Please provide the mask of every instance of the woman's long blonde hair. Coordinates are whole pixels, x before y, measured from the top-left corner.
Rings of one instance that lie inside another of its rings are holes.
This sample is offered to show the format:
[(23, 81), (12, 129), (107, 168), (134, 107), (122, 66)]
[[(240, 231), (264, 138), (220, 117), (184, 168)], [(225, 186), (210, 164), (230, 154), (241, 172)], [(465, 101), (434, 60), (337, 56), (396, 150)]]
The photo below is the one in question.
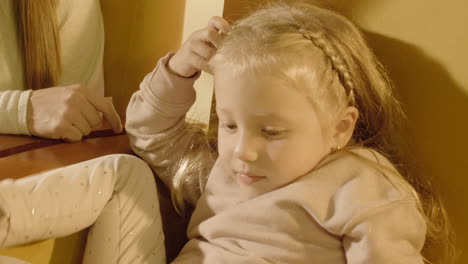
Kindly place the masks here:
[(59, 36), (56, 11), (57, 7), (57, 0), (13, 0), (17, 24), (18, 37), (22, 52), (26, 88), (35, 90), (45, 88), (52, 87), (56, 85), (60, 76), (61, 70), (60, 40)]
[[(317, 87), (305, 91), (314, 105), (321, 113), (330, 117), (345, 107), (351, 105), (359, 109), (360, 114), (351, 142), (346, 148), (360, 146), (375, 150), (387, 157), (416, 191), (415, 195), (427, 224), (427, 238), (423, 251), (423, 255), (428, 263), (452, 263), (454, 258), (451, 230), (446, 212), (440, 200), (432, 189), (429, 181), (419, 174), (409, 173), (401, 135), (405, 117), (400, 104), (396, 97), (391, 83), (384, 68), (372, 52), (359, 29), (349, 20), (333, 11), (314, 5), (301, 3), (291, 4), (276, 2), (263, 7), (249, 16), (235, 23), (215, 55), (209, 63), (210, 68), (227, 67), (231, 70), (242, 72), (246, 71), (272, 75), (290, 82), (293, 87)], [(183, 185), (200, 179), (209, 172), (215, 158), (217, 117), (213, 113), (208, 136), (199, 131), (181, 164), (187, 164), (182, 167), (174, 166), (173, 173), (177, 174), (173, 196), (179, 208), (183, 208)], [(192, 169), (186, 169), (189, 163)]]

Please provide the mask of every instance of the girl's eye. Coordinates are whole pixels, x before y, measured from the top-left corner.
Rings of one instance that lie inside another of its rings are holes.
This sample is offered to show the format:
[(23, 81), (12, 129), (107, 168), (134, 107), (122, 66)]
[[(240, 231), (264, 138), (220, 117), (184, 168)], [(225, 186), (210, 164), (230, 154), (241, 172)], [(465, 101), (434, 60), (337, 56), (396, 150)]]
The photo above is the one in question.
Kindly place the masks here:
[[(282, 136), (285, 132), (284, 130), (272, 129), (263, 129), (262, 132), (266, 136), (271, 138), (278, 137)], [(236, 124), (222, 123), (220, 123), (221, 127), (225, 129), (230, 132), (235, 132), (237, 129), (238, 128)]]
[(223, 127), (227, 129), (228, 131), (232, 131), (236, 129), (238, 127), (234, 124), (223, 124)]
[(264, 129), (263, 132), (268, 136), (273, 137), (277, 137), (281, 135), (282, 135), (283, 131), (279, 130), (268, 129)]

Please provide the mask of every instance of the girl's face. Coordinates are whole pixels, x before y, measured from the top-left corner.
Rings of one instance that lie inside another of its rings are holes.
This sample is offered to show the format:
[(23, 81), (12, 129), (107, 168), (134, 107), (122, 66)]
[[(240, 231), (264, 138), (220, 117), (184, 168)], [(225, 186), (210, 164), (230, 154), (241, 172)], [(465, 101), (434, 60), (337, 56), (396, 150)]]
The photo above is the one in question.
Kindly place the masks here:
[(264, 193), (288, 184), (311, 171), (317, 164), (330, 150), (330, 136), (325, 134), (315, 110), (305, 96), (294, 88), (287, 87), (273, 76), (255, 76), (247, 73), (235, 74), (227, 69), (216, 69), (215, 74), (215, 86), (219, 127), (218, 138), (219, 158), (229, 176), (233, 177), (240, 185), (257, 193)]

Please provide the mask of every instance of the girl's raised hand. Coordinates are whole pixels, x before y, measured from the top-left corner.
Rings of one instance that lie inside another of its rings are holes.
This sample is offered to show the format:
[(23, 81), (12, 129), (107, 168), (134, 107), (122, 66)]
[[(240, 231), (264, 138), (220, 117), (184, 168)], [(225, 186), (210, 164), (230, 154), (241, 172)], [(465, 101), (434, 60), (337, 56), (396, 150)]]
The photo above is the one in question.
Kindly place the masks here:
[(189, 77), (193, 75), (204, 68), (206, 64), (216, 51), (222, 38), (222, 34), (227, 34), (230, 29), (229, 23), (221, 17), (217, 16), (213, 16), (209, 21), (206, 27), (192, 33), (187, 40), (172, 58), (168, 61), (168, 68), (174, 73), (183, 77)]

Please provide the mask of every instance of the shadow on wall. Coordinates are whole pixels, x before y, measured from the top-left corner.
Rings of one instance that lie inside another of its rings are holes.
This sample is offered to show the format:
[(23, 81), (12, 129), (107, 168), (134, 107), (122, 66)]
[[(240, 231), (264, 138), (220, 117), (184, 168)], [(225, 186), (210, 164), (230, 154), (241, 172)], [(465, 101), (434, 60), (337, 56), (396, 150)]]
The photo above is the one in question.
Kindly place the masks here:
[[(417, 167), (431, 179), (433, 186), (440, 191), (456, 234), (457, 244), (458, 249), (468, 248), (468, 229), (466, 225), (468, 221), (468, 211), (461, 208), (461, 201), (466, 201), (466, 193), (468, 166), (465, 151), (468, 147), (468, 142), (465, 137), (468, 133), (468, 123), (466, 117), (468, 110), (468, 97), (463, 88), (455, 82), (447, 71), (436, 61), (415, 46), (387, 37), (375, 33), (365, 32), (368, 42), (387, 69), (399, 95), (408, 118), (410, 133), (407, 138), (412, 144), (416, 158), (419, 163)], [(468, 263), (467, 255), (462, 255), (458, 263)]]
[(290, 3), (298, 2), (319, 3), (325, 7), (330, 8), (339, 12), (349, 17), (355, 14), (366, 11), (369, 7), (373, 5), (378, 5), (382, 3), (380, 1), (370, 0), (224, 0), (224, 16), (229, 22), (233, 22), (249, 14), (250, 12), (255, 10), (262, 5), (266, 4), (270, 2), (278, 1)]

